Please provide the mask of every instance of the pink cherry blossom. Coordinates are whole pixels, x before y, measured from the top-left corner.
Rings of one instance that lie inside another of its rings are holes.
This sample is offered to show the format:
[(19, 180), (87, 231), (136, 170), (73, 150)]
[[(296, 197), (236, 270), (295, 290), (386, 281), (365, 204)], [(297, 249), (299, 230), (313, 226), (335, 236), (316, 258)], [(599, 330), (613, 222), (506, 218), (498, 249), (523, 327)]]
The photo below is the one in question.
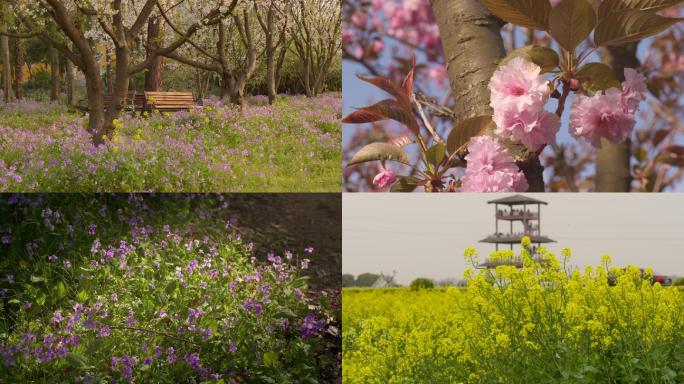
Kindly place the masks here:
[(645, 92), (647, 91), (646, 78), (635, 70), (631, 68), (624, 68), (625, 81), (622, 83), (623, 87), (622, 95), (623, 107), (626, 112), (634, 114), (637, 111), (639, 103), (645, 99)]
[(597, 148), (601, 148), (601, 139), (604, 138), (615, 144), (620, 143), (630, 136), (635, 124), (634, 116), (623, 108), (623, 94), (618, 88), (610, 88), (604, 92), (598, 92), (591, 97), (580, 95), (576, 97), (571, 107), (570, 124), (570, 133), (577, 138), (584, 138)]
[(497, 134), (502, 137), (523, 143), (528, 149), (535, 151), (544, 145), (554, 140), (560, 126), (560, 121), (557, 116), (544, 111), (544, 106), (550, 95), (550, 90), (547, 79), (541, 74), (540, 67), (522, 58), (515, 58), (499, 68), (492, 77), (489, 84), (491, 93), (490, 104), (494, 110), (493, 119), (497, 127)]
[(491, 93), (490, 104), (494, 110), (504, 110), (513, 105), (519, 110), (526, 108), (541, 109), (548, 100), (551, 92), (546, 79), (541, 73), (541, 68), (535, 64), (519, 57), (511, 60), (504, 65), (498, 68), (491, 78), (489, 85)]
[(560, 128), (560, 119), (556, 114), (540, 110), (535, 110), (531, 108), (518, 109), (514, 106), (510, 106), (508, 109), (500, 110), (495, 110), (494, 120), (498, 123), (496, 132), (499, 136), (523, 143), (526, 147), (532, 151), (536, 151), (544, 145), (554, 141), (556, 135)]
[(383, 189), (393, 184), (397, 179), (396, 174), (392, 171), (383, 167), (381, 163), (380, 168), (381, 172), (374, 177), (373, 182), (379, 188)]
[(480, 136), (471, 139), (468, 148), (470, 153), (466, 156), (467, 166), (462, 182), (462, 192), (522, 192), (528, 190), (528, 185), (524, 175), (517, 167), (512, 156), (506, 152), (496, 139), (489, 136)]

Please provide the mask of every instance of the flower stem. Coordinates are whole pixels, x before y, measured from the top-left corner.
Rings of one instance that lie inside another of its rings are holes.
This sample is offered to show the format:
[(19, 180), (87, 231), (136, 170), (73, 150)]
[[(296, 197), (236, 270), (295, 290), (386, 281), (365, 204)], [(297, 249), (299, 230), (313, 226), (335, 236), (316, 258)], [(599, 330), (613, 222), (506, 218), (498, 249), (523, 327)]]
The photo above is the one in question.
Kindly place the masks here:
[(420, 102), (415, 99), (415, 96), (413, 99), (422, 121), (427, 130), (429, 131), (433, 138), (437, 143), (444, 143), (444, 141), (439, 135), (433, 127), (427, 118), (424, 112)]
[(158, 335), (185, 342), (193, 344), (199, 346), (202, 344), (187, 339), (181, 338), (171, 334), (166, 333), (148, 329), (134, 327), (122, 326), (110, 326), (111, 329), (129, 330), (134, 331), (139, 331)]

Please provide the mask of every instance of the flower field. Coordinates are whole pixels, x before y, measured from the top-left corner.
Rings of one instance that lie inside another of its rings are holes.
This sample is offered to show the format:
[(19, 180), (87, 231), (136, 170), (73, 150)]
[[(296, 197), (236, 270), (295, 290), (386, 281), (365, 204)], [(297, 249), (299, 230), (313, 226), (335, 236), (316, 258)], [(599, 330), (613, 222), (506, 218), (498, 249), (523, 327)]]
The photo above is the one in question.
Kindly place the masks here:
[[(674, 287), (664, 288), (647, 280), (648, 270), (643, 273), (636, 267), (614, 268), (606, 255), (600, 266), (567, 274), (562, 266), (569, 256), (567, 249), (560, 261), (546, 253), (544, 267), (523, 253), (524, 269), (501, 265), (490, 272), (466, 271), (467, 288), (421, 290), (393, 289), (346, 289), (343, 293), (343, 383), (680, 383), (684, 380), (684, 295)], [(475, 260), (474, 249), (465, 252), (468, 259)], [(494, 257), (505, 258), (513, 255), (501, 254)]]
[(145, 117), (124, 114), (115, 123), (117, 130), (104, 144), (96, 148), (86, 130), (86, 117), (68, 112), (64, 106), (26, 101), (0, 105), (0, 191), (82, 192), (95, 191), (119, 192), (142, 191), (168, 192), (231, 191), (340, 191), (341, 137), (341, 96), (332, 92), (312, 99), (296, 96), (283, 96), (274, 106), (270, 106), (260, 97), (253, 97), (242, 114), (238, 108), (215, 100), (207, 100), (202, 108), (170, 114), (155, 114)]
[(309, 259), (324, 257), (311, 248), (274, 253), (241, 239), (229, 203), (223, 195), (47, 195), (0, 195), (0, 373), (0, 382), (114, 382), (323, 383), (338, 377), (336, 352), (329, 350), (329, 339), (335, 337), (334, 312), (308, 285)]

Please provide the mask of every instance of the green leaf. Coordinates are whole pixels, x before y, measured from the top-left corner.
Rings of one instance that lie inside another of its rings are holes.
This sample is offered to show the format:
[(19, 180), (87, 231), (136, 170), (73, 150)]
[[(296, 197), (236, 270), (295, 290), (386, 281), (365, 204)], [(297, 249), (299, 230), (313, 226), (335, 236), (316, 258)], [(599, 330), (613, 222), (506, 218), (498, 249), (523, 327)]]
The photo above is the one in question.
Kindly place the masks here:
[(410, 176), (404, 176), (398, 178), (397, 182), (394, 183), (390, 190), (392, 192), (413, 192), (420, 184), (420, 179)]
[(102, 344), (102, 338), (94, 338), (88, 343), (87, 352), (90, 356), (96, 353), (100, 348)]
[(308, 280), (308, 277), (304, 276), (302, 276), (292, 281), (291, 287), (292, 286), (294, 288), (300, 288), (305, 286)]
[(548, 0), (483, 0), (481, 1), (493, 14), (506, 21), (524, 27), (540, 30), (547, 30), (549, 23), (549, 17), (551, 10), (551, 6)]
[(85, 302), (88, 298), (89, 297), (87, 293), (87, 292), (83, 291), (78, 292), (78, 293), (76, 296), (76, 300), (81, 303)]
[(83, 356), (79, 354), (68, 352), (66, 355), (66, 360), (68, 363), (72, 368), (81, 369), (85, 368), (87, 365), (87, 359)]
[(600, 21), (594, 33), (594, 41), (597, 46), (620, 45), (630, 42), (641, 40), (645, 38), (659, 33), (667, 29), (674, 24), (682, 20), (682, 18), (669, 18), (660, 16), (648, 11), (627, 10), (609, 14)]
[(684, 0), (603, 0), (598, 9), (599, 20), (610, 14), (628, 9), (635, 10), (642, 10), (652, 12), (654, 12), (665, 9), (684, 2)]
[(445, 156), (446, 152), (446, 146), (442, 143), (437, 143), (430, 148), (426, 153), (426, 160), (431, 164), (436, 167), (442, 162)]
[(615, 77), (615, 73), (611, 67), (602, 63), (587, 63), (578, 70), (575, 75), (585, 89), (592, 93), (605, 90), (613, 87), (621, 89), (621, 83)]
[(171, 294), (176, 288), (177, 284), (176, 280), (171, 280), (165, 289), (166, 294)]
[(472, 137), (481, 135), (489, 126), (493, 124), (492, 117), (490, 116), (475, 116), (467, 119), (457, 124), (450, 133), (447, 140), (447, 149), (450, 154), (461, 151), (465, 147)]
[(30, 281), (35, 283), (38, 282), (45, 282), (46, 280), (46, 278), (38, 276), (32, 276), (34, 275), (30, 276)]
[(385, 160), (390, 160), (408, 164), (409, 160), (408, 155), (404, 150), (392, 144), (377, 142), (365, 146), (354, 155), (348, 165), (352, 165), (370, 161)]
[(45, 304), (46, 300), (46, 296), (43, 292), (36, 300), (36, 302), (39, 306), (43, 306)]
[(549, 21), (549, 33), (562, 47), (571, 52), (588, 37), (596, 25), (596, 14), (591, 4), (584, 0), (563, 0), (551, 10)]
[(54, 290), (58, 298), (62, 298), (66, 296), (67, 292), (67, 290), (63, 282), (60, 281), (55, 287)]
[(551, 48), (532, 45), (529, 45), (524, 47), (518, 48), (512, 51), (503, 59), (499, 65), (503, 65), (505, 64), (514, 58), (520, 57), (532, 62), (541, 67), (543, 73), (548, 72), (558, 67), (559, 63), (559, 55)]
[(274, 351), (270, 351), (263, 354), (263, 362), (265, 366), (275, 368), (279, 366), (278, 354)]
[(19, 304), (21, 303), (20, 300), (16, 299), (12, 299), (8, 300), (8, 303), (11, 304)]

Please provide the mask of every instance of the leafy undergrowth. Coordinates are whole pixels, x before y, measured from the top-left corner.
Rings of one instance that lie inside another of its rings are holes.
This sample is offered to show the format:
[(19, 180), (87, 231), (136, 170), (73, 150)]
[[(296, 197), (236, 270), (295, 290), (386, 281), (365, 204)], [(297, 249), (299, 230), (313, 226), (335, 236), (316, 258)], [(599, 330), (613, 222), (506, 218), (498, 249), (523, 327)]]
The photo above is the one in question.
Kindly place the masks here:
[(242, 113), (237, 107), (217, 100), (206, 100), (204, 107), (193, 110), (147, 116), (124, 114), (115, 122), (116, 132), (104, 146), (94, 147), (86, 130), (87, 118), (69, 112), (62, 106), (25, 101), (0, 106), (0, 191), (82, 192), (95, 191), (120, 192), (143, 191), (197, 192), (206, 191), (340, 191), (341, 129), (339, 122), (341, 110), (340, 94), (330, 93), (311, 99), (298, 96), (284, 96), (273, 106), (266, 105), (258, 98), (252, 99)]
[(329, 351), (330, 341), (338, 332), (333, 311), (307, 286), (308, 257), (319, 257), (313, 249), (264, 255), (256, 245), (242, 241), (227, 199), (221, 195), (5, 195), (0, 198), (0, 342), (0, 379), (12, 382), (247, 382), (272, 383), (329, 382), (339, 375), (337, 356)]
[[(463, 289), (456, 288), (423, 290), (393, 289), (343, 290), (343, 383), (672, 383), (684, 382), (684, 295), (675, 287), (664, 288), (649, 281), (637, 267), (619, 269), (610, 266), (609, 258), (604, 260), (604, 265), (567, 274), (554, 257), (544, 255), (551, 262), (544, 267), (524, 255), (525, 267), (504, 266), (477, 274), (467, 271), (468, 287)], [(474, 250), (468, 250), (467, 257), (474, 258)]]

